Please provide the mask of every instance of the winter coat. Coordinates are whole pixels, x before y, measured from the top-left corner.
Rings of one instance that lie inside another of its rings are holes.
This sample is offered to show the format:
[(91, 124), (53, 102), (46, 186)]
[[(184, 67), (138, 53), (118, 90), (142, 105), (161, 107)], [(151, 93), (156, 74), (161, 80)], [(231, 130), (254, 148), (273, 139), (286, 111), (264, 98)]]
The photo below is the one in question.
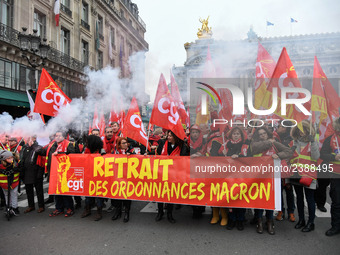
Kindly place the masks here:
[(21, 179), (23, 180), (24, 184), (32, 184), (36, 183), (38, 179), (43, 179), (44, 172), (44, 168), (38, 165), (37, 164), (38, 153), (37, 152), (43, 148), (37, 144), (39, 143), (35, 142), (31, 145), (33, 146), (25, 145), (22, 149), (22, 157), (20, 163), (21, 173)]
[[(180, 156), (189, 156), (190, 154), (190, 149), (187, 145), (187, 144), (183, 142), (182, 147), (180, 149)], [(159, 145), (157, 149), (157, 155), (161, 155), (162, 153), (163, 148), (166, 143), (166, 139), (161, 139)], [(168, 145), (168, 155), (170, 155), (173, 150), (177, 147), (177, 145), (174, 147), (173, 148), (169, 142)]]

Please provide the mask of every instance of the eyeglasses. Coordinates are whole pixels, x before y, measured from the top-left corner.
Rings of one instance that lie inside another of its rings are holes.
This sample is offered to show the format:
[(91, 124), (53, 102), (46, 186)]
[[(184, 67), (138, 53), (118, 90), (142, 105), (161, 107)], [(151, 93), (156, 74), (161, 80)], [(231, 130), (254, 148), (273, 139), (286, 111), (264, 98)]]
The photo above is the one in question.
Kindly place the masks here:
[(127, 144), (127, 142), (123, 142), (120, 144)]
[(259, 133), (259, 136), (266, 135), (268, 134), (265, 132), (262, 133)]

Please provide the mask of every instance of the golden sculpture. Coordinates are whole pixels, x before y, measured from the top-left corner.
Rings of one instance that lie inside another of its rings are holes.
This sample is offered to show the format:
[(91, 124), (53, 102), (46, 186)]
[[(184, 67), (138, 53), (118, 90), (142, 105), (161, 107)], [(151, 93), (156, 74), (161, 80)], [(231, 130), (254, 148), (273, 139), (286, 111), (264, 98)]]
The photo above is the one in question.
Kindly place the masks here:
[(213, 34), (212, 31), (211, 26), (209, 29), (208, 25), (209, 15), (207, 19), (203, 19), (203, 21), (200, 17), (199, 21), (202, 23), (202, 27), (198, 29), (198, 31), (197, 35), (199, 39), (202, 39), (211, 38), (212, 34)]

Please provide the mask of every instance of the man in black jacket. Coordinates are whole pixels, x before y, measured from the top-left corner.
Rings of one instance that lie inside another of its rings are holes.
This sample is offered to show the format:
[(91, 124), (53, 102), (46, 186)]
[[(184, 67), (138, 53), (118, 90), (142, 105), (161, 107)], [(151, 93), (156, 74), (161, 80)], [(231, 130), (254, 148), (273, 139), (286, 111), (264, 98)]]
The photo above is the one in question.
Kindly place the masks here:
[(22, 150), (22, 157), (20, 163), (21, 173), (23, 182), (24, 182), (27, 195), (28, 204), (28, 208), (23, 213), (28, 213), (35, 210), (34, 196), (34, 192), (33, 188), (35, 188), (37, 194), (38, 204), (39, 209), (38, 210), (38, 214), (45, 210), (44, 206), (43, 183), (44, 168), (43, 168), (37, 164), (38, 155), (36, 151), (41, 150), (42, 147), (38, 145), (36, 139), (36, 135), (29, 138), (27, 143)]

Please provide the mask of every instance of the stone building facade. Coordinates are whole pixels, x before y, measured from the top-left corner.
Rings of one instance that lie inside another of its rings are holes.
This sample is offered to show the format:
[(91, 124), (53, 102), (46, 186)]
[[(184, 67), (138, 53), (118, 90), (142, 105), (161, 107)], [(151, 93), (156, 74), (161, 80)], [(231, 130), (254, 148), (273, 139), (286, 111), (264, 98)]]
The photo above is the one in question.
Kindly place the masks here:
[[(127, 62), (129, 57), (135, 52), (148, 50), (148, 44), (145, 40), (146, 25), (140, 17), (137, 5), (128, 0), (60, 0), (60, 7), (59, 26), (56, 26), (54, 10), (55, 0), (0, 0), (1, 19), (0, 28), (0, 100), (1, 112), (6, 111), (15, 116), (21, 116), (27, 113), (28, 102), (25, 90), (37, 88), (42, 66), (34, 68), (22, 57), (18, 36), (23, 27), (27, 27), (27, 33), (32, 34), (34, 28), (41, 39), (46, 38), (50, 48), (44, 67), (62, 88), (62, 89), (70, 98), (85, 97), (84, 67), (88, 66), (92, 69), (100, 69), (108, 65), (121, 68), (121, 76), (126, 77), (130, 76)], [(142, 83), (141, 90), (145, 90)], [(33, 57), (31, 53), (27, 57)]]
[[(199, 38), (195, 42), (187, 43), (184, 46), (187, 54), (187, 58), (183, 66), (178, 67), (174, 66), (172, 70), (180, 89), (183, 101), (189, 102), (190, 78), (198, 78), (202, 77), (205, 62), (209, 45), (209, 47), (212, 59), (216, 66), (223, 69), (227, 75), (225, 78), (242, 78), (243, 82), (239, 85), (244, 89), (247, 87), (254, 87), (255, 81), (255, 67), (257, 55), (258, 41), (262, 44), (273, 58), (277, 62), (283, 47), (286, 47), (288, 53), (294, 66), (298, 76), (303, 86), (311, 90), (312, 86), (311, 79), (313, 75), (314, 57), (316, 55), (325, 73), (338, 93), (340, 92), (340, 32), (319, 34), (289, 36), (262, 38), (258, 36), (251, 27), (248, 33), (246, 39), (235, 41), (218, 41), (211, 38)], [(222, 54), (224, 58), (219, 58)]]

